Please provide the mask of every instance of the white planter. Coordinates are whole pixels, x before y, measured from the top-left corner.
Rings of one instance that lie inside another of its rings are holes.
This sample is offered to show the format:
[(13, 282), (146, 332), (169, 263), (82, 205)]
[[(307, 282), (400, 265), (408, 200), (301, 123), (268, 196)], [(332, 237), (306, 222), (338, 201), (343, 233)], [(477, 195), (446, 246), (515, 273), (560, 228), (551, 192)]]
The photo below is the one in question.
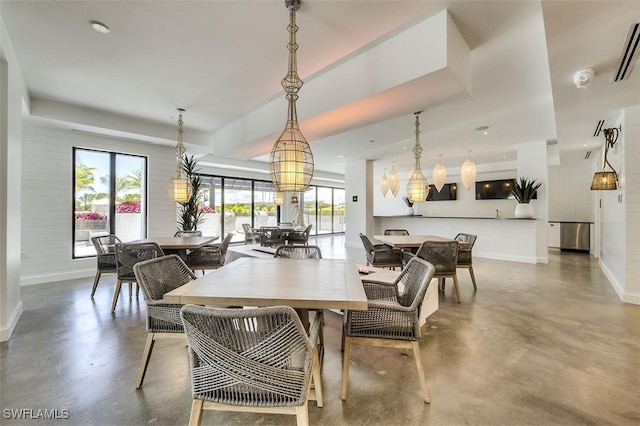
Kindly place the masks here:
[(534, 210), (533, 206), (529, 203), (519, 203), (516, 205), (515, 212), (515, 217), (518, 218), (533, 218), (534, 214)]

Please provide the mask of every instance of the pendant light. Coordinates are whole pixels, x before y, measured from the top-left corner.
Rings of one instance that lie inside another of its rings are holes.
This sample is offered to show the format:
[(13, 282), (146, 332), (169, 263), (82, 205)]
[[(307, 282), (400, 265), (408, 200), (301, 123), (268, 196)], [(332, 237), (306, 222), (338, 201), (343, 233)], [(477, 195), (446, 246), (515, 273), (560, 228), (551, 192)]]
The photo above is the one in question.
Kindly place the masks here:
[(275, 194), (275, 196), (274, 203), (278, 206), (279, 206), (283, 205), (284, 201), (284, 193), (279, 191), (278, 190)]
[(388, 178), (386, 174), (386, 169), (385, 167), (383, 175), (380, 182), (380, 189), (383, 195), (383, 197), (386, 196), (386, 195), (389, 190), (389, 183)]
[[(463, 164), (461, 168), (461, 179), (465, 187), (469, 190), (475, 184), (476, 176), (476, 167), (474, 163), (468, 158)], [(470, 152), (472, 151), (467, 151)]]
[[(618, 188), (617, 184), (618, 178), (617, 173), (608, 161), (607, 156), (608, 150), (614, 146), (617, 141), (621, 127), (619, 128), (613, 128), (603, 129), (605, 140), (603, 167), (602, 172), (596, 172), (594, 175), (590, 190), (615, 190)], [(611, 169), (611, 171), (605, 171), (607, 164)]]
[(428, 182), (421, 171), (420, 160), (421, 154), (423, 150), (420, 144), (419, 133), (420, 135), (420, 129), (419, 115), (422, 111), (414, 113), (416, 117), (415, 126), (415, 134), (416, 136), (413, 151), (415, 159), (415, 166), (411, 174), (406, 188), (407, 196), (411, 202), (423, 202), (426, 200), (428, 193)]
[(169, 196), (174, 202), (181, 203), (186, 203), (191, 198), (192, 192), (192, 185), (184, 170), (184, 160), (185, 150), (183, 142), (183, 125), (182, 114), (186, 111), (182, 108), (178, 108), (179, 113), (178, 122), (178, 141), (175, 149), (176, 157), (176, 171), (170, 182), (168, 189)]
[(392, 194), (395, 198), (399, 192), (399, 175), (396, 169), (395, 168), (395, 161), (393, 161), (392, 166), (389, 177), (389, 190)]
[(434, 168), (433, 173), (433, 179), (434, 185), (438, 192), (440, 192), (444, 186), (446, 182), (447, 174), (446, 168), (439, 160), (438, 163)]
[(297, 73), (297, 66), (296, 51), (298, 47), (296, 40), (297, 25), (295, 20), (296, 12), (300, 6), (300, 0), (285, 0), (285, 5), (289, 12), (290, 22), (288, 26), (289, 36), (288, 48), (289, 52), (289, 58), (288, 73), (281, 81), (288, 103), (288, 109), (287, 122), (285, 128), (272, 148), (269, 162), (271, 178), (276, 190), (282, 192), (305, 192), (309, 187), (314, 171), (314, 159), (309, 145), (300, 130), (297, 120), (296, 101), (298, 97), (298, 92), (303, 84)]

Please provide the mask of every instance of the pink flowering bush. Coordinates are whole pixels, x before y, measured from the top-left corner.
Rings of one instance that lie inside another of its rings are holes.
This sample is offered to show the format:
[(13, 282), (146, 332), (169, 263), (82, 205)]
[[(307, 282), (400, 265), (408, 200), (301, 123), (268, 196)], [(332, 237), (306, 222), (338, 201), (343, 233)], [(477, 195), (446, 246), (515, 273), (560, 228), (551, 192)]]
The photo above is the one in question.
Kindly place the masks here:
[(215, 213), (215, 210), (208, 206), (200, 206), (199, 209), (203, 214), (206, 213)]
[(102, 220), (106, 220), (107, 216), (103, 214), (96, 212), (79, 212), (75, 213), (75, 220), (89, 220), (93, 221)]
[(141, 212), (140, 207), (140, 201), (122, 201), (124, 202), (117, 203), (115, 209), (116, 213), (139, 213)]

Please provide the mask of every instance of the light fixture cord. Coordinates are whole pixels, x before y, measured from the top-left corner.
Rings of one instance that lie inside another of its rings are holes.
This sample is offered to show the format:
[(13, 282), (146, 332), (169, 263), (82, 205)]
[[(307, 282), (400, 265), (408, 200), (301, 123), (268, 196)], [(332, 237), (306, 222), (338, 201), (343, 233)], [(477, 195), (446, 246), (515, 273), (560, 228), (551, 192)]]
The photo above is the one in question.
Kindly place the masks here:
[(415, 113), (416, 118), (415, 125), (416, 129), (415, 130), (416, 139), (415, 140), (415, 145), (413, 151), (415, 158), (415, 163), (414, 174), (419, 171), (421, 172), (420, 162), (421, 154), (423, 150), (420, 144), (420, 140), (419, 136), (420, 132), (420, 128), (419, 115), (421, 111)]
[(176, 159), (177, 167), (176, 171), (182, 176), (183, 170), (183, 164), (184, 160), (185, 148), (183, 142), (183, 115), (184, 109), (178, 109), (179, 113), (177, 124), (178, 124), (178, 141), (175, 149), (176, 155)]

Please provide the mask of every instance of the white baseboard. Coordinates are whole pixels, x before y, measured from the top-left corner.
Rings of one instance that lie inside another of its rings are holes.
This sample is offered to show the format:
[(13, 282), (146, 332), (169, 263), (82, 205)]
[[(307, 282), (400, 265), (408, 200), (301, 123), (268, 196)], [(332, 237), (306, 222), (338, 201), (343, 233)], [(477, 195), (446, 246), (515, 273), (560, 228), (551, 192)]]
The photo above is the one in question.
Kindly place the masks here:
[(9, 340), (14, 330), (23, 311), (23, 306), (22, 301), (19, 301), (16, 307), (9, 317), (9, 320), (6, 326), (0, 326), (0, 342), (7, 341)]
[(20, 285), (22, 286), (33, 285), (76, 279), (91, 277), (95, 276), (96, 270), (95, 268), (72, 271), (59, 272), (47, 274), (25, 276), (21, 277)]

